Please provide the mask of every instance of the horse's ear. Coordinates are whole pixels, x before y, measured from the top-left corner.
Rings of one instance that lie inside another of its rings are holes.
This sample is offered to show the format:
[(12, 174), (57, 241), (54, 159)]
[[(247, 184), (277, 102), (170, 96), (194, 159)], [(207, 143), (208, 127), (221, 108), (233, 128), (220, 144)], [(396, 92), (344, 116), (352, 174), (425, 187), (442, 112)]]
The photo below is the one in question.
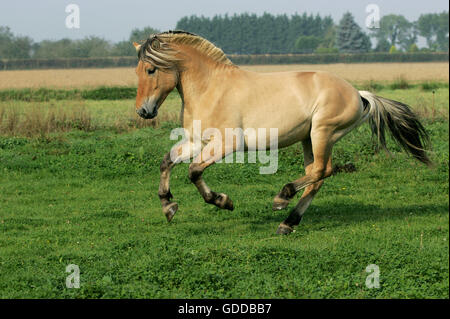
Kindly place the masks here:
[(151, 42), (151, 48), (157, 50), (160, 48), (160, 41), (158, 39), (154, 38)]
[(139, 51), (141, 47), (141, 45), (136, 42), (133, 42), (133, 46), (134, 46), (137, 52), (139, 52)]

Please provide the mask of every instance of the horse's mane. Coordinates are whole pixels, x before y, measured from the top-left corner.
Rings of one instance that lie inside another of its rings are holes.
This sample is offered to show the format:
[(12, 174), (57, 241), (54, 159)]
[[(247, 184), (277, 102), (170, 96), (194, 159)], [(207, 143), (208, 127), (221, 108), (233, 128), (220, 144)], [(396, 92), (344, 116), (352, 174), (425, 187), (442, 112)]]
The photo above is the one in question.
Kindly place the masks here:
[(190, 46), (216, 62), (227, 65), (234, 65), (220, 48), (217, 47), (209, 41), (198, 35), (184, 31), (177, 30), (175, 31), (167, 31), (162, 33), (151, 35), (142, 45), (138, 55), (141, 60), (148, 61), (155, 65), (157, 67), (164, 69), (168, 69), (172, 68), (180, 62), (180, 59), (175, 56), (176, 52), (170, 44), (177, 44)]

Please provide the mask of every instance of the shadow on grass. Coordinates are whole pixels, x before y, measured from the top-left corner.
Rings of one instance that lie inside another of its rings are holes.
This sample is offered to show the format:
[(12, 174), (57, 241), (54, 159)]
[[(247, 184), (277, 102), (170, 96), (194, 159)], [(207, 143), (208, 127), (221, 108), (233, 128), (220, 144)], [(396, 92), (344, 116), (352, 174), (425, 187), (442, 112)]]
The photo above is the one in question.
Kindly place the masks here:
[[(299, 230), (308, 231), (314, 231), (326, 229), (330, 230), (341, 227), (349, 227), (364, 224), (373, 224), (384, 222), (407, 220), (411, 218), (424, 217), (434, 218), (439, 215), (444, 215), (448, 213), (448, 205), (443, 204), (409, 205), (402, 207), (383, 207), (358, 203), (349, 204), (337, 203), (332, 207), (325, 205), (312, 205), (305, 214), (302, 221), (298, 227)], [(256, 210), (253, 214), (249, 208), (236, 209), (232, 212), (213, 209), (199, 215), (170, 224), (173, 231), (178, 234), (193, 235), (222, 235), (226, 233), (231, 234), (236, 232), (246, 234), (261, 232), (267, 232), (267, 229), (273, 229), (274, 233), (276, 228), (288, 215), (292, 206), (288, 209), (281, 211), (273, 211), (268, 207)]]
[[(440, 214), (448, 213), (449, 206), (444, 204), (408, 205), (401, 207), (382, 207), (375, 205), (370, 205), (358, 203), (351, 204), (337, 203), (331, 207), (323, 205), (317, 206), (311, 205), (306, 212), (300, 225), (306, 223), (315, 227), (320, 228), (325, 226), (338, 226), (349, 225), (353, 223), (377, 222), (391, 220), (405, 219), (409, 217), (422, 217), (427, 216), (431, 217)], [(260, 215), (248, 221), (252, 228), (266, 227), (264, 225), (283, 221), (287, 217), (294, 206), (292, 204), (290, 208), (282, 211), (270, 212), (265, 215)], [(246, 223), (245, 219), (241, 222)]]

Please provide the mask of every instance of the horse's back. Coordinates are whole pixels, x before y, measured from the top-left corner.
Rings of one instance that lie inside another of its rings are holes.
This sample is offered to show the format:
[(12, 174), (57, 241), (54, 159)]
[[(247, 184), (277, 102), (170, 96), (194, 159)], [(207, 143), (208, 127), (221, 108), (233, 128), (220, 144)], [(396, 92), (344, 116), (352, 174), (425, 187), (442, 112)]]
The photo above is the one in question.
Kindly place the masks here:
[(247, 81), (239, 83), (241, 88), (245, 86), (240, 97), (242, 103), (239, 111), (242, 115), (242, 122), (243, 128), (278, 128), (281, 147), (307, 138), (314, 122), (323, 125), (335, 126), (336, 128), (347, 127), (360, 117), (361, 110), (359, 93), (351, 84), (337, 76), (325, 71), (302, 71), (298, 72), (256, 73), (249, 73), (243, 74)]

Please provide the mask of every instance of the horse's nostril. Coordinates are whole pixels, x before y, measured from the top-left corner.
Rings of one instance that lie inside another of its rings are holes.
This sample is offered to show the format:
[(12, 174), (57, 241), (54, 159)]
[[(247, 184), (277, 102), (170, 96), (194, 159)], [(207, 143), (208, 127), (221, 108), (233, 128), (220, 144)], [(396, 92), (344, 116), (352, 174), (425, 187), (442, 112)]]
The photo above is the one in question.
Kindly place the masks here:
[(146, 111), (144, 108), (141, 108), (136, 111), (138, 115), (142, 116), (146, 115), (147, 112)]

